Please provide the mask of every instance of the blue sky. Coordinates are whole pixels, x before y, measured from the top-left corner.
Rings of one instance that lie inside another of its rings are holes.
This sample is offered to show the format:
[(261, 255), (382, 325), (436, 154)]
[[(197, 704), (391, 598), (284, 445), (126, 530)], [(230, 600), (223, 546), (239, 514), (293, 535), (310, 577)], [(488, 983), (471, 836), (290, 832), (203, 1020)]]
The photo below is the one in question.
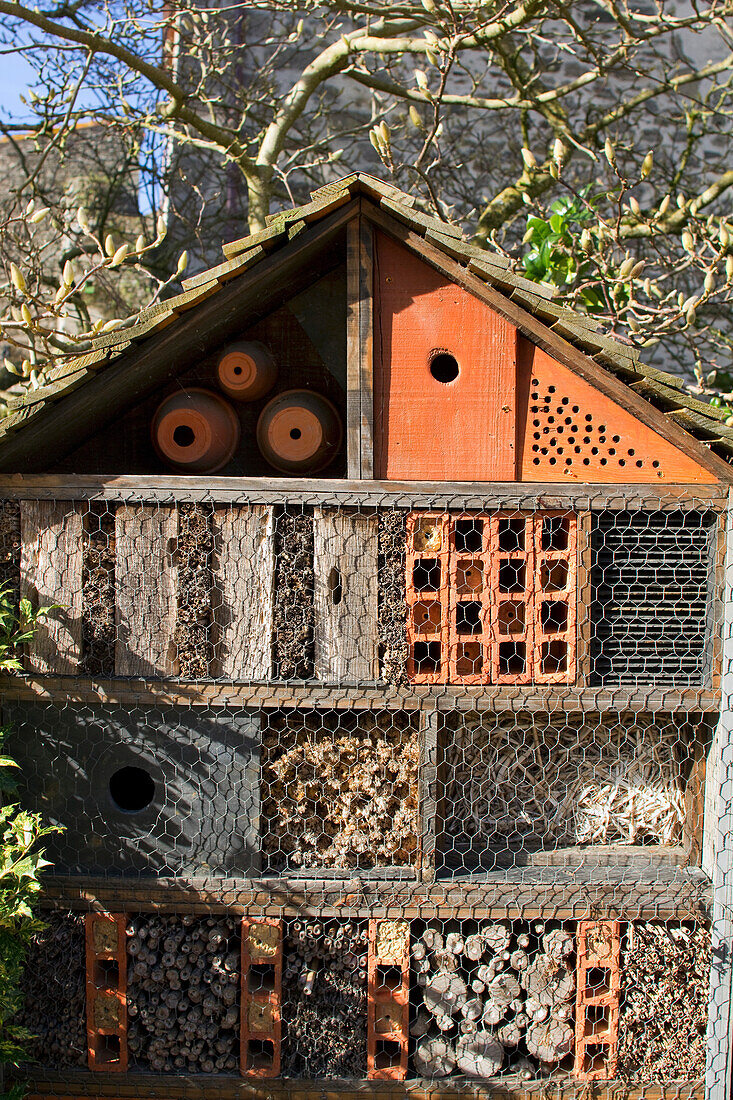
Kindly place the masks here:
[(13, 117), (21, 119), (28, 116), (26, 110), (19, 98), (34, 83), (34, 72), (21, 55), (12, 53), (0, 53), (0, 109), (3, 118)]

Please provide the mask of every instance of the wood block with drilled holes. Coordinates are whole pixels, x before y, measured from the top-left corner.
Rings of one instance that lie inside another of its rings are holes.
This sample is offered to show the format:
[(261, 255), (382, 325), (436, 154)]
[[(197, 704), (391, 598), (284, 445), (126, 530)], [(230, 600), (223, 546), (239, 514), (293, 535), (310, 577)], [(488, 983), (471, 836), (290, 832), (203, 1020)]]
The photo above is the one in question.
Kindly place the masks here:
[(374, 681), (377, 677), (377, 565), (378, 547), (376, 515), (345, 510), (331, 511), (316, 508), (314, 514), (315, 657), (316, 677), (326, 681)]
[(530, 482), (592, 482), (611, 483), (712, 482), (714, 476), (615, 402), (523, 337), (518, 340), (517, 418), (518, 466), (520, 480)]

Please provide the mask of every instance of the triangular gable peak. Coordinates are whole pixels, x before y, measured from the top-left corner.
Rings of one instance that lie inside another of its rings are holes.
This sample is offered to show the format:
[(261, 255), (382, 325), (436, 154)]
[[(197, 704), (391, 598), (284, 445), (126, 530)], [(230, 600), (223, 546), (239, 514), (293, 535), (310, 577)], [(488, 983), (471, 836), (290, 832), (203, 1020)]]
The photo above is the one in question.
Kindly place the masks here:
[(377, 476), (385, 479), (453, 481), (575, 481), (598, 482), (714, 481), (714, 476), (684, 452), (527, 339), (508, 320), (382, 231), (377, 233), (375, 255), (375, 465)]
[[(361, 174), (316, 191), (310, 204), (272, 217), (265, 231), (225, 246), (226, 262), (187, 281), (183, 294), (139, 316), (133, 324), (99, 339), (87, 356), (53, 372), (48, 386), (23, 397), (0, 427), (0, 471), (110, 474), (167, 472), (150, 445), (151, 416), (165, 391), (193, 385), (212, 386), (211, 365), (231, 342), (254, 338), (270, 344), (281, 370), (263, 405), (284, 390), (300, 387), (323, 395), (336, 409), (345, 440), (327, 468), (312, 471), (318, 477), (425, 481), (626, 482), (729, 482), (733, 437), (722, 412), (687, 396), (679, 380), (640, 364), (635, 351), (598, 333), (589, 321), (557, 306), (544, 288), (514, 274), (505, 260), (464, 241), (458, 231), (415, 210), (413, 198)], [(260, 406), (237, 407), (242, 442), (221, 476), (282, 477), (255, 445)], [(126, 444), (110, 451), (110, 423)]]

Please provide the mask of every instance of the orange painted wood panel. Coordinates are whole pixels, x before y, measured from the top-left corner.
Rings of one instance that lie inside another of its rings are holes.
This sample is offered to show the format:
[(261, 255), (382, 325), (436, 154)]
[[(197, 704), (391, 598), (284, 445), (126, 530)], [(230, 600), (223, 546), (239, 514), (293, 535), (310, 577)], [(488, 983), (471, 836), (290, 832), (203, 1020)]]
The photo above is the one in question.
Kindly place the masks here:
[[(516, 476), (515, 433), (516, 358), (516, 329), (464, 289), (454, 284), (392, 238), (378, 233), (375, 248), (375, 476), (380, 479), (499, 481), (514, 481)], [(438, 355), (453, 357), (458, 368), (457, 377), (443, 382), (433, 375), (450, 375), (450, 361), (434, 362)]]
[(600, 392), (521, 335), (518, 340), (518, 384), (517, 417), (518, 461), (521, 480), (528, 482), (652, 483), (663, 482), (715, 482), (714, 476), (611, 399)]

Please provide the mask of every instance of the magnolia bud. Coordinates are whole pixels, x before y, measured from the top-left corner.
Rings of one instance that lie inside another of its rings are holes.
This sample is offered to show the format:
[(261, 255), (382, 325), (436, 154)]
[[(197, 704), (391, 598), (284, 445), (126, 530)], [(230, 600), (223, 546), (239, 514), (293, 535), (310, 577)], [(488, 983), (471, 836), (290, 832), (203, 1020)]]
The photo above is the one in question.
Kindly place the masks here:
[(10, 270), (11, 280), (16, 289), (21, 293), (26, 293), (27, 287), (25, 279), (22, 273), (15, 263), (10, 262)]
[(410, 105), (408, 113), (411, 121), (417, 129), (422, 129), (423, 127), (422, 119), (417, 109), (414, 105)]
[(112, 258), (110, 266), (115, 267), (122, 263), (125, 259), (129, 250), (128, 246), (125, 242), (116, 250)]

